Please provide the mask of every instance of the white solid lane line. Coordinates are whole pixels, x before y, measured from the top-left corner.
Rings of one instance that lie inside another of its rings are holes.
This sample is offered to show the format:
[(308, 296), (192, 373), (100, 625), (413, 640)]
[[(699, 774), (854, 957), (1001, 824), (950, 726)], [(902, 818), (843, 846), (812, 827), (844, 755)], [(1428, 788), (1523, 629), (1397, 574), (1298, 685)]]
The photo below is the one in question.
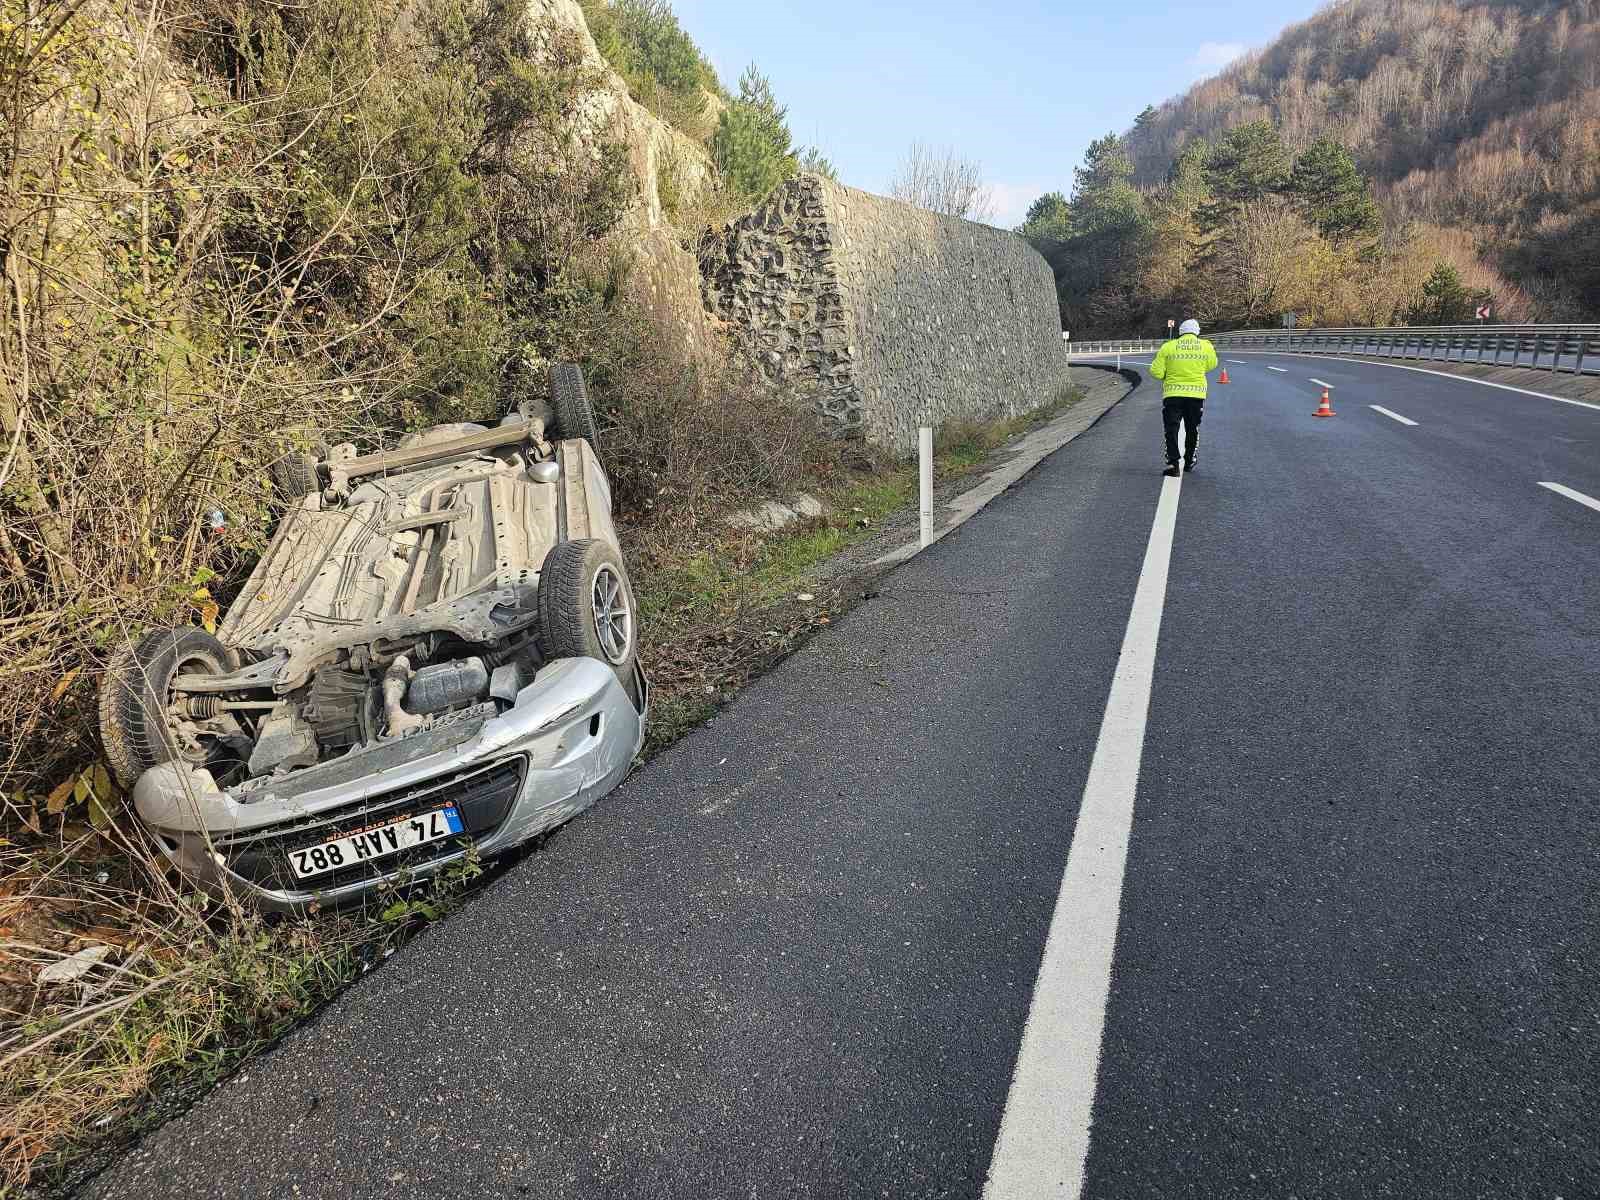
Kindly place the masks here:
[(1600, 513), (1600, 500), (1557, 483), (1551, 482), (1540, 482), (1540, 486), (1590, 508)]
[(1331, 390), (1335, 386), (1316, 378), (1311, 378), (1310, 382), (1317, 385)]
[(1287, 373), (1287, 369), (1279, 367), (1268, 365), (1266, 369), (1280, 373)]
[(1124, 874), (1182, 479), (1165, 478), (1089, 773), (985, 1189), (984, 1200), (1077, 1200), (1082, 1188)]
[(1418, 423), (1386, 408), (1378, 405), (1369, 405), (1371, 409), (1406, 426), (1416, 426)]

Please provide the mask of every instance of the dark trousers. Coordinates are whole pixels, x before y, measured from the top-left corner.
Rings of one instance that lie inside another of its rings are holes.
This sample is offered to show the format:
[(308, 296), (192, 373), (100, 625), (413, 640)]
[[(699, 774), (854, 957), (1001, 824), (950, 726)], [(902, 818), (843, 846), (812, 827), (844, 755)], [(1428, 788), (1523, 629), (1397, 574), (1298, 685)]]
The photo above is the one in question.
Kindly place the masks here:
[(1163, 419), (1165, 435), (1166, 461), (1170, 464), (1177, 464), (1179, 460), (1178, 441), (1178, 430), (1180, 422), (1185, 425), (1185, 459), (1193, 460), (1197, 444), (1199, 427), (1202, 421), (1204, 400), (1199, 398), (1170, 397), (1165, 400), (1163, 406)]

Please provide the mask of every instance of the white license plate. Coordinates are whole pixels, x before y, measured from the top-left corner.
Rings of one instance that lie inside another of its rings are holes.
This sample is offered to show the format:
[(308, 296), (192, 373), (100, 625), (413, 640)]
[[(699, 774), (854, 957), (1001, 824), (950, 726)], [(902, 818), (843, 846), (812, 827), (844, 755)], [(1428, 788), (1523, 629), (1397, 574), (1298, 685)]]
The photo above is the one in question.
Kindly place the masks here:
[(360, 832), (289, 852), (291, 866), (298, 878), (304, 879), (393, 855), (410, 848), (462, 834), (464, 828), (457, 809), (451, 806), (378, 826)]

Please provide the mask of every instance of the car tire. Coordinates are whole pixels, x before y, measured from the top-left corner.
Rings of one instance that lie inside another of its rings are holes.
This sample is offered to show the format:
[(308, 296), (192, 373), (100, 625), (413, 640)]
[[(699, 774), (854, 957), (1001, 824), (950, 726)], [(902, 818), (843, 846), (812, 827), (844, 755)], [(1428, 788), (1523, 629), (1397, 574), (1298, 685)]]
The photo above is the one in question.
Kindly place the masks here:
[(611, 544), (594, 538), (559, 542), (545, 557), (539, 580), (538, 597), (542, 641), (547, 659), (591, 657), (612, 668), (635, 707), (639, 702), (637, 675), (638, 629), (635, 597), (621, 555)]
[(222, 675), (233, 668), (227, 650), (216, 637), (195, 627), (155, 630), (124, 646), (108, 664), (99, 691), (99, 721), (102, 746), (113, 775), (122, 788), (130, 791), (141, 775), (152, 766), (178, 758), (179, 750), (168, 725), (167, 712), (172, 681), (184, 668)]
[(303, 452), (289, 452), (269, 466), (269, 478), (278, 497), (286, 505), (294, 504), (311, 494), (322, 492), (322, 486), (317, 459), (313, 455)]
[(556, 440), (579, 438), (587, 440), (592, 450), (598, 455), (600, 446), (595, 415), (582, 370), (577, 364), (557, 363), (550, 367), (550, 402)]

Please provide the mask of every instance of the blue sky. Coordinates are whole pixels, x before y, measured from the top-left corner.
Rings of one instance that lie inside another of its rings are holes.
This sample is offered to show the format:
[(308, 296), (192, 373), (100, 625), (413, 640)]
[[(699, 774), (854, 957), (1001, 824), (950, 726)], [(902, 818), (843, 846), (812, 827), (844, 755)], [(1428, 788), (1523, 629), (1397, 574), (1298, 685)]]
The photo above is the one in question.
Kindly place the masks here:
[(1243, 49), (1266, 44), (1281, 28), (1311, 15), (1325, 0), (1238, 0), (1217, 6), (1154, 0), (1131, 3), (1058, 4), (1024, 0), (987, 4), (944, 0), (854, 0), (673, 0), (680, 21), (707, 54), (730, 89), (752, 59), (771, 77), (798, 143), (819, 143), (839, 168), (842, 181), (869, 191), (884, 192), (905, 149), (914, 141), (951, 146), (982, 162), (1000, 205), (997, 224), (1015, 224), (1037, 194), (1070, 188), (1072, 173), (1092, 137), (1127, 127), (1146, 103), (1158, 103), (1217, 70)]

